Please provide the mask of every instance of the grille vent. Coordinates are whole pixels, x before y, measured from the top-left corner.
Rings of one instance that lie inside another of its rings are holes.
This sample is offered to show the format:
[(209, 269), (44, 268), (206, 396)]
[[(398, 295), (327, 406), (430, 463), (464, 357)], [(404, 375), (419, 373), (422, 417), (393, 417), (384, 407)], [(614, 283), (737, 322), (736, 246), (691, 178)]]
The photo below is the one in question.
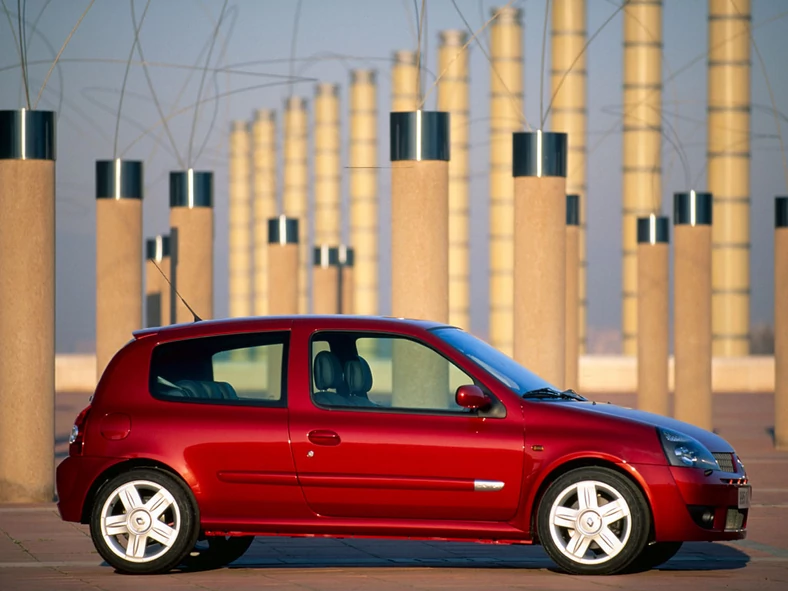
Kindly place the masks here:
[(717, 461), (720, 467), (721, 471), (731, 473), (735, 473), (736, 471), (734, 467), (733, 458), (732, 454), (727, 452), (723, 453), (715, 452), (712, 454)]

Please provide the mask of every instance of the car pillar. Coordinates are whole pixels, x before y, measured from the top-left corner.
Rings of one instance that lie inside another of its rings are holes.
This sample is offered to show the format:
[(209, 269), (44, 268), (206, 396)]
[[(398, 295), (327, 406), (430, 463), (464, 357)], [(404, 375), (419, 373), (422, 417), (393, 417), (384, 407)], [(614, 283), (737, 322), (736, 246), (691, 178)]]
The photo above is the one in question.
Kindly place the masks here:
[[(213, 256), (214, 244), (213, 173), (206, 171), (196, 171), (190, 168), (184, 171), (174, 171), (170, 173), (170, 226), (177, 230), (177, 253), (176, 268), (178, 292), (201, 319), (210, 319), (213, 314)], [(174, 323), (192, 322), (195, 318), (183, 302), (177, 301), (175, 307), (176, 311)]]
[(566, 329), (566, 184), (567, 134), (538, 131), (532, 132), (517, 132), (513, 134), (514, 218), (514, 359), (558, 387), (565, 384)]
[(56, 117), (54, 112), (22, 109), (0, 111), (0, 270), (0, 406), (0, 503), (52, 502), (54, 493), (53, 468), (54, 447), (55, 259), (55, 183)]
[(566, 285), (565, 294), (566, 310), (565, 365), (564, 388), (578, 389), (579, 359), (580, 346), (579, 341), (579, 274), (580, 252), (579, 199), (578, 194), (568, 194), (566, 198)]
[(667, 217), (652, 214), (647, 217), (636, 218), (637, 256), (637, 321), (638, 325), (637, 342), (637, 407), (642, 410), (663, 415), (668, 415), (668, 325), (669, 321), (668, 300), (668, 254), (669, 230)]
[(166, 279), (171, 280), (170, 235), (160, 235), (146, 240), (145, 284), (146, 304), (146, 320), (145, 324), (147, 327), (166, 326), (170, 324), (170, 287)]
[(114, 159), (97, 161), (95, 170), (96, 198), (96, 361), (97, 379), (101, 377), (107, 365), (118, 350), (124, 346), (132, 332), (142, 328), (142, 230), (143, 162)]
[[(448, 164), (450, 156), (449, 139), (450, 116), (447, 112), (416, 111), (390, 113), (391, 204), (392, 316), (448, 322)], [(427, 404), (433, 407), (442, 405), (445, 401), (429, 397), (443, 398), (448, 390), (448, 366), (432, 356), (425, 358), (419, 345), (413, 346), (409, 341), (399, 340), (394, 343), (393, 406), (403, 406)]]
[(712, 316), (711, 307), (712, 281), (711, 268), (712, 246), (712, 193), (689, 191), (674, 194), (674, 374), (674, 417), (708, 430), (712, 430)]
[(775, 310), (774, 314), (775, 364), (775, 428), (774, 437), (776, 449), (788, 450), (788, 307), (785, 303), (788, 299), (788, 196), (781, 196), (775, 198), (775, 239), (774, 254), (775, 260), (774, 281), (775, 285), (774, 300)]

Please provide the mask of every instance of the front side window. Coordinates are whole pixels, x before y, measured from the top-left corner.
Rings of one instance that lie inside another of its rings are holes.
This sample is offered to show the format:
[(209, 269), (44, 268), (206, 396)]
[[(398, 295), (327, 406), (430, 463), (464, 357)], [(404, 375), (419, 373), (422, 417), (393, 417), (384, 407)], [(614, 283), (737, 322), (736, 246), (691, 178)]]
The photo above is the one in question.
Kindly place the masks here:
[(472, 378), (457, 366), (437, 352), (424, 344), (407, 338), (392, 336), (370, 336), (365, 333), (324, 332), (316, 334), (312, 341), (312, 400), (319, 406), (460, 413), (471, 412), (455, 403), (455, 394), (458, 386), (475, 383)]
[(284, 405), (284, 372), (288, 333), (262, 333), (196, 338), (159, 345), (153, 350), (150, 377), (150, 390), (154, 397), (170, 400), (208, 402), (228, 404)]

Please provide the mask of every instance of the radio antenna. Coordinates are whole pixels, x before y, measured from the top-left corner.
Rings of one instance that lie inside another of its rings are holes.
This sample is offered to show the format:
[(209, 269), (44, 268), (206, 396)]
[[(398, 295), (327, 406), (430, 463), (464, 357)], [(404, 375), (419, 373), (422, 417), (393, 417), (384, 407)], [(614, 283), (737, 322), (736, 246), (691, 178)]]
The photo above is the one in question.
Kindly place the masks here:
[(203, 321), (194, 311), (180, 294), (167, 276), (162, 270), (157, 263), (154, 258), (148, 260), (150, 260), (154, 265), (165, 280), (180, 300), (186, 307), (193, 316), (194, 322), (198, 322)]

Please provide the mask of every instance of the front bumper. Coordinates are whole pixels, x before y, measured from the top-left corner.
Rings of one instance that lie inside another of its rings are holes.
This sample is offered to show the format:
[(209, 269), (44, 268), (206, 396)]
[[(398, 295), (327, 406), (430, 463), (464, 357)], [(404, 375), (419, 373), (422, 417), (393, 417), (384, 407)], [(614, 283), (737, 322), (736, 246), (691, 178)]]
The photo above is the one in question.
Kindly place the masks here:
[[(633, 467), (647, 484), (654, 520), (655, 541), (718, 541), (742, 539), (746, 537), (747, 518), (749, 510), (745, 508), (739, 509), (739, 490), (746, 479), (743, 474), (731, 474), (715, 471), (707, 475), (700, 469), (668, 466), (640, 465)], [(703, 513), (709, 513), (714, 518), (702, 520)]]

